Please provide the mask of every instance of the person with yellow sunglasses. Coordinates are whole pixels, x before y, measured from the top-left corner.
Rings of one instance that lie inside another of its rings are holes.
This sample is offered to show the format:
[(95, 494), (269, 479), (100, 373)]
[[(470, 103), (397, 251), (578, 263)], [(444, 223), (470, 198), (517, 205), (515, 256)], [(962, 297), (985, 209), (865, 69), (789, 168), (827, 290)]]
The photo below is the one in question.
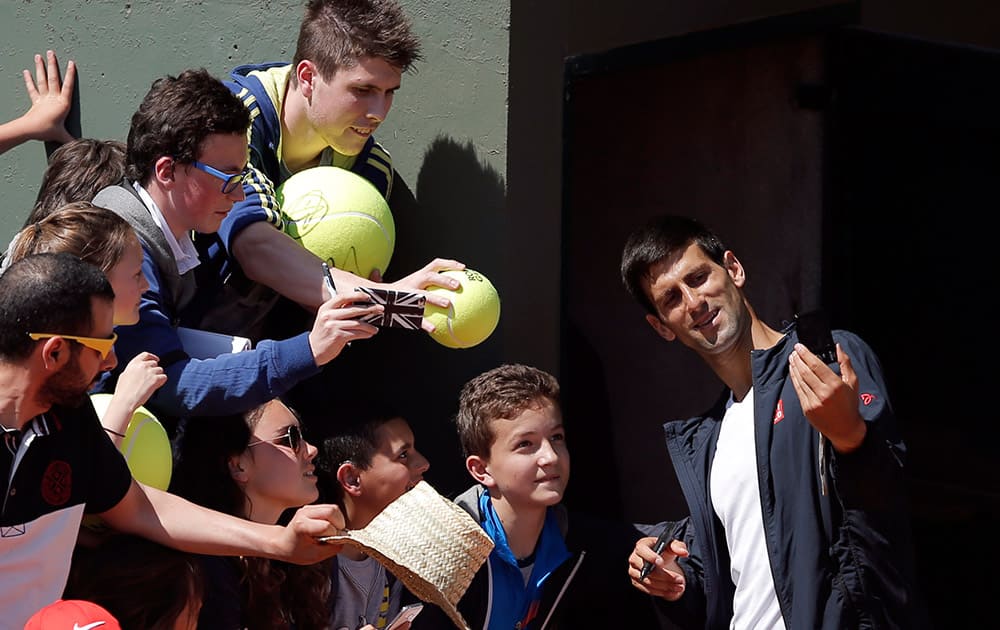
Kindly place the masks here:
[(36, 611), (61, 597), (66, 585), (74, 548), (84, 514), (96, 514), (115, 530), (144, 537), (170, 547), (210, 555), (263, 557), (304, 565), (313, 565), (339, 553), (340, 547), (319, 542), (320, 537), (337, 534), (346, 524), (337, 506), (310, 504), (297, 510), (286, 526), (256, 522), (198, 506), (176, 495), (134, 481), (126, 462), (102, 430), (92, 405), (86, 404), (89, 390), (98, 373), (115, 367), (113, 309), (114, 293), (104, 273), (67, 252), (31, 255), (12, 264), (0, 277), (0, 480), (4, 499), (0, 507), (0, 575), (4, 576), (0, 607), (4, 627), (22, 627)]
[[(113, 306), (115, 326), (133, 325), (139, 321), (139, 308), (142, 294), (150, 287), (142, 268), (143, 256), (141, 244), (133, 228), (114, 212), (85, 201), (66, 204), (22, 229), (12, 240), (4, 265), (9, 264), (32, 254), (66, 252), (77, 256), (102, 270), (108, 278), (115, 294)], [(101, 417), (102, 424), (116, 445), (120, 445), (133, 414), (168, 380), (157, 355), (144, 351), (132, 358), (122, 372), (106, 410)], [(105, 359), (116, 339), (90, 339), (61, 334), (64, 339), (72, 340), (102, 352)], [(50, 331), (40, 331), (32, 334), (42, 334)]]

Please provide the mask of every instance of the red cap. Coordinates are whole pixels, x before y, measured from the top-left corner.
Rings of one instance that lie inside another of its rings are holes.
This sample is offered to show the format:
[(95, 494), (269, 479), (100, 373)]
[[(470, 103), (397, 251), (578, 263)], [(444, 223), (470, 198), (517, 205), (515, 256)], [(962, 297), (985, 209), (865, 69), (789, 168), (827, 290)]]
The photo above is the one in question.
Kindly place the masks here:
[(121, 630), (119, 623), (106, 609), (94, 603), (82, 600), (59, 600), (39, 610), (26, 623), (23, 630)]

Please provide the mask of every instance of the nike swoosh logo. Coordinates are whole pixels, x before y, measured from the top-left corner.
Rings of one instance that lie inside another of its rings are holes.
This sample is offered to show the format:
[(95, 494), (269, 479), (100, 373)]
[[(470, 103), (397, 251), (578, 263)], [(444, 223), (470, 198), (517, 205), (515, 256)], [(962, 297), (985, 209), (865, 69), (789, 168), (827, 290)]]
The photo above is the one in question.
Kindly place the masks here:
[(80, 626), (74, 623), (73, 630), (89, 630), (106, 624), (106, 621), (97, 621), (84, 626)]

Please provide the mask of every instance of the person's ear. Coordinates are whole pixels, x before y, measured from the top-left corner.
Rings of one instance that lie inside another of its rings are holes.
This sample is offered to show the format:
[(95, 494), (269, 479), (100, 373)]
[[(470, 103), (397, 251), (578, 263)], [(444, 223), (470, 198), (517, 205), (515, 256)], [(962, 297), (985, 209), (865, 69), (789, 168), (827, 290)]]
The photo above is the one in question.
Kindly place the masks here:
[(338, 467), (336, 474), (338, 482), (346, 494), (357, 498), (361, 493), (361, 479), (360, 470), (351, 462), (345, 462)]
[(746, 282), (745, 270), (740, 262), (731, 250), (727, 250), (724, 254), (723, 262), (726, 269), (736, 286), (742, 288)]
[(71, 350), (69, 346), (69, 342), (59, 337), (52, 337), (44, 340), (41, 346), (41, 351), (40, 355), (44, 366), (47, 370), (54, 371), (58, 371), (68, 362), (71, 355)]
[(668, 341), (673, 341), (676, 339), (676, 335), (667, 327), (659, 317), (651, 314), (646, 314), (646, 320), (656, 333), (664, 339)]
[(473, 478), (479, 483), (489, 488), (494, 488), (497, 484), (488, 469), (488, 463), (482, 458), (475, 455), (467, 456), (466, 463), (466, 468)]
[(303, 97), (311, 102), (312, 94), (315, 78), (317, 75), (317, 70), (314, 63), (309, 60), (302, 60), (295, 66), (296, 77), (299, 91), (302, 93)]
[(173, 157), (169, 156), (161, 156), (154, 162), (153, 169), (153, 179), (163, 186), (170, 186), (175, 180), (175, 175), (176, 163)]
[(249, 476), (244, 465), (244, 454), (230, 456), (228, 463), (229, 471), (231, 476), (237, 483), (242, 484), (247, 483)]

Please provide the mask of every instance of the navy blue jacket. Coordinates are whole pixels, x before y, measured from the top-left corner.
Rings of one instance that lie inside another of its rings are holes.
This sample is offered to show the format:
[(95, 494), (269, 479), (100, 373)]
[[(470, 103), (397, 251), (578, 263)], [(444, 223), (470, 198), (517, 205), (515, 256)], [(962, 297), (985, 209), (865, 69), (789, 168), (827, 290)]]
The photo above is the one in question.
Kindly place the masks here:
[[(924, 628), (915, 591), (910, 534), (907, 515), (903, 460), (905, 452), (876, 355), (857, 335), (834, 330), (834, 338), (848, 354), (859, 379), (859, 409), (869, 428), (863, 444), (851, 454), (837, 454), (827, 441), (823, 440), (826, 462), (821, 466), (821, 437), (804, 416), (788, 373), (788, 357), (798, 337), (791, 331), (773, 348), (752, 352), (755, 436), (760, 494), (768, 557), (783, 618), (788, 629)], [(707, 488), (722, 419), (731, 393), (727, 392), (705, 416), (664, 424), (668, 449), (691, 513), (685, 538), (692, 556), (681, 562), (689, 585), (678, 605), (658, 600), (665, 613), (695, 612), (706, 629), (727, 629), (732, 615), (734, 590), (724, 530), (715, 514)]]
[(179, 417), (221, 415), (246, 411), (283, 394), (299, 382), (318, 373), (306, 331), (287, 340), (259, 342), (251, 351), (219, 355), (216, 359), (192, 359), (184, 350), (177, 330), (178, 312), (182, 307), (194, 271), (179, 277), (176, 264), (161, 231), (152, 223), (149, 213), (129, 183), (104, 188), (94, 201), (125, 218), (139, 235), (143, 252), (142, 270), (150, 286), (141, 298), (139, 323), (115, 328), (119, 336), (115, 346), (118, 362), (117, 368), (98, 383), (97, 391), (113, 392), (119, 376), (130, 360), (143, 351), (154, 352), (167, 375), (167, 382), (155, 392), (146, 405), (173, 434)]

